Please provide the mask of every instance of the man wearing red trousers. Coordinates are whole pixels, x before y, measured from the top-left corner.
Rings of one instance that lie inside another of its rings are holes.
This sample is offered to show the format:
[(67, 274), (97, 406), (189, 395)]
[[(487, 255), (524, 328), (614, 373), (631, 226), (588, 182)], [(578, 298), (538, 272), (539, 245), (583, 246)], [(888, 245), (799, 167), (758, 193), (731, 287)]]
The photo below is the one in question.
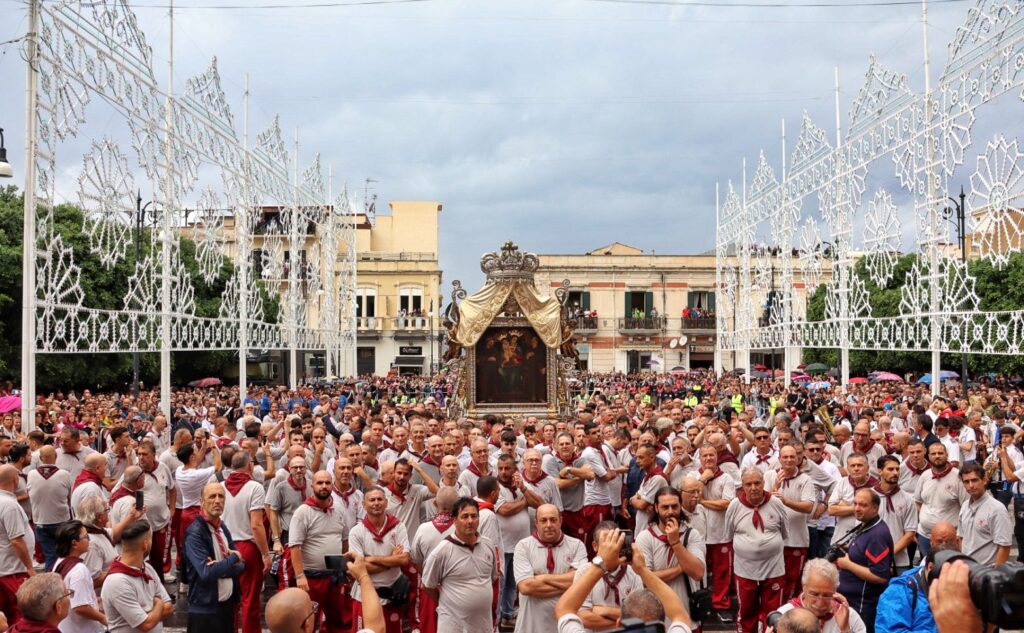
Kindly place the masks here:
[(312, 600), (319, 604), (325, 623), (322, 629), (325, 633), (347, 633), (352, 628), (343, 626), (342, 599), (343, 577), (338, 577), (326, 567), (325, 556), (340, 555), (343, 551), (343, 540), (345, 529), (343, 513), (334, 508), (331, 475), (325, 471), (319, 471), (313, 475), (313, 494), (294, 512), (288, 531), (292, 562), (297, 587), (307, 592)]
[(555, 478), (561, 496), (562, 508), (562, 528), (564, 533), (582, 541), (590, 539), (583, 529), (582, 510), (584, 503), (584, 482), (594, 477), (593, 471), (583, 463), (583, 460), (575, 455), (575, 446), (572, 434), (562, 431), (555, 439), (555, 451), (543, 457), (542, 467), (547, 474)]
[(785, 582), (783, 592), (783, 603), (797, 596), (801, 591), (800, 581), (802, 569), (807, 559), (809, 544), (809, 533), (807, 527), (807, 520), (814, 507), (815, 492), (813, 483), (808, 474), (800, 471), (798, 464), (797, 447), (789, 445), (780, 448), (778, 455), (781, 469), (765, 471), (765, 488), (785, 506), (788, 525), (788, 536), (785, 541), (784, 551), (785, 563)]
[(700, 504), (706, 510), (706, 560), (712, 575), (712, 606), (719, 621), (726, 623), (733, 621), (728, 611), (731, 607), (730, 593), (732, 586), (732, 541), (725, 536), (725, 520), (727, 508), (735, 496), (735, 480), (718, 466), (718, 450), (712, 445), (705, 445), (700, 449), (699, 456), (701, 468), (700, 481), (704, 485)]
[(591, 539), (587, 537), (601, 521), (614, 519), (613, 508), (612, 482), (628, 471), (628, 466), (620, 466), (616, 457), (612, 454), (610, 448), (606, 449), (601, 429), (596, 423), (588, 422), (583, 427), (589, 444), (581, 453), (581, 460), (594, 472), (594, 478), (585, 482), (584, 495), (584, 506), (582, 510), (582, 525), (579, 526), (584, 534), (583, 542), (588, 546), (588, 556), (595, 556)]
[(441, 541), (452, 532), (453, 520), (451, 513), (452, 506), (459, 497), (454, 488), (447, 487), (439, 490), (434, 501), (438, 511), (432, 520), (421, 524), (412, 541), (410, 554), (412, 562), (420, 573), (419, 602), (419, 628), (421, 633), (437, 633), (437, 615), (438, 603), (431, 594), (423, 585), (422, 573), (426, 559)]
[(785, 507), (780, 500), (764, 492), (764, 475), (754, 467), (742, 471), (742, 491), (732, 500), (726, 513), (726, 537), (733, 542), (734, 554), (733, 562), (738, 601), (738, 633), (757, 633), (760, 624), (764, 627), (767, 616), (781, 605), (785, 576), (784, 543), (789, 534)]
[(270, 568), (271, 557), (264, 522), (265, 490), (261, 484), (252, 479), (253, 466), (249, 452), (239, 451), (232, 458), (232, 473), (223, 481), (227, 492), (223, 520), (233, 536), (236, 548), (242, 556), (246, 568), (239, 578), (240, 590), (240, 621), (242, 633), (263, 633), (260, 622), (261, 598), (264, 576)]
[[(392, 587), (402, 576), (401, 569), (410, 563), (410, 545), (406, 527), (396, 516), (386, 513), (387, 501), (383, 488), (373, 487), (364, 491), (363, 503), (366, 517), (349, 532), (349, 549), (364, 557), (374, 585), (379, 593), (383, 587)], [(395, 605), (389, 600), (382, 600), (387, 633), (402, 633), (402, 613), (405, 605)], [(358, 630), (363, 627), (361, 592), (359, 585), (352, 586), (354, 628)]]
[(147, 520), (153, 531), (153, 542), (149, 562), (163, 581), (165, 570), (165, 561), (169, 563), (169, 548), (171, 514), (174, 510), (176, 501), (176, 492), (173, 475), (168, 467), (157, 459), (154, 445), (151, 439), (143, 439), (136, 450), (139, 465), (143, 471), (144, 483), (142, 489), (144, 493)]

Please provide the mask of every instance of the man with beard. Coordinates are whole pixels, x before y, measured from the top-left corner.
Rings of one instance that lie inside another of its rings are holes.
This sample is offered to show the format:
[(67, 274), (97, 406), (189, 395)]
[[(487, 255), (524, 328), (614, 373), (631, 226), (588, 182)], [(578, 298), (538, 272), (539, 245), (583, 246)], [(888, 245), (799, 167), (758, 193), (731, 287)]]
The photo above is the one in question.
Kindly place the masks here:
[(931, 530), (937, 522), (944, 521), (957, 525), (960, 509), (968, 502), (970, 498), (960, 480), (959, 471), (948, 462), (946, 448), (941, 442), (933, 442), (928, 449), (928, 455), (931, 468), (922, 474), (914, 499), (918, 507), (919, 517), (917, 532), (917, 543), (922, 556), (926, 556), (930, 548)]
[(652, 445), (646, 444), (639, 447), (636, 454), (636, 464), (645, 474), (635, 495), (630, 498), (629, 503), (636, 511), (634, 534), (638, 535), (646, 529), (652, 515), (654, 507), (654, 496), (660, 489), (668, 484), (664, 476), (663, 471), (657, 462), (657, 449)]
[(847, 555), (836, 560), (835, 564), (840, 570), (839, 592), (845, 596), (851, 608), (861, 616), (869, 633), (874, 633), (875, 616), (879, 598), (891, 577), (893, 560), (893, 540), (888, 528), (879, 516), (880, 498), (873, 489), (859, 489), (855, 496), (855, 516), (859, 523), (857, 535), (847, 548)]
[(341, 589), (344, 579), (326, 567), (325, 556), (337, 556), (342, 552), (345, 530), (343, 514), (334, 507), (331, 478), (327, 471), (319, 471), (313, 475), (312, 493), (294, 513), (288, 530), (292, 564), (294, 569), (296, 586), (309, 594), (311, 599), (321, 605), (325, 618), (327, 633), (342, 633), (350, 630), (351, 614), (342, 613)]
[(275, 556), (281, 556), (279, 571), (279, 587), (283, 588), (294, 585), (294, 575), (291, 566), (290, 548), (286, 548), (288, 541), (288, 528), (294, 513), (313, 492), (306, 478), (306, 464), (302, 457), (297, 456), (288, 461), (288, 475), (284, 481), (277, 479), (273, 480), (268, 490), (265, 509), (268, 517), (272, 536), (272, 548)]
[(452, 515), (454, 519), (454, 533), (448, 533), (429, 554), (423, 564), (423, 584), (426, 591), (437, 603), (437, 631), (457, 633), (473, 633), (493, 630), (492, 614), (489, 607), (491, 594), (490, 586), (498, 577), (498, 566), (493, 547), (478, 534), (479, 518), (477, 501), (461, 497), (452, 507)]
[[(637, 589), (643, 588), (643, 583), (634, 570), (627, 565), (623, 565), (618, 570), (603, 574), (587, 596), (578, 613), (583, 624), (591, 631), (600, 631), (615, 628), (620, 618), (623, 599)], [(614, 522), (604, 521), (595, 528), (594, 541), (594, 550), (598, 549), (602, 536), (610, 532), (617, 538), (619, 529)], [(583, 564), (574, 577), (574, 584), (579, 581), (593, 564), (588, 562)], [(618, 562), (618, 553), (614, 560), (609, 560), (604, 564), (608, 567)]]
[(901, 574), (910, 568), (911, 562), (907, 549), (908, 545), (913, 542), (918, 523), (917, 508), (911, 496), (899, 486), (900, 463), (898, 458), (888, 455), (878, 459), (878, 470), (880, 474), (880, 481), (873, 489), (881, 499), (879, 514), (889, 530), (894, 543), (893, 549), (896, 574)]
[(797, 452), (795, 446), (787, 445), (780, 448), (778, 455), (781, 468), (777, 470), (770, 470), (764, 474), (764, 487), (785, 506), (788, 532), (784, 543), (785, 581), (782, 600), (786, 601), (800, 592), (801, 570), (807, 559), (809, 540), (807, 520), (814, 507), (814, 486), (809, 476), (799, 470)]
[(594, 477), (593, 471), (574, 452), (575, 447), (572, 435), (566, 431), (557, 435), (555, 439), (556, 451), (544, 457), (542, 466), (546, 473), (554, 478), (559, 489), (562, 502), (562, 516), (563, 532), (578, 539), (588, 537), (582, 530), (583, 522), (581, 514), (584, 502), (584, 482)]
[(846, 463), (848, 475), (837, 483), (830, 497), (828, 511), (830, 515), (836, 517), (835, 539), (841, 538), (857, 527), (857, 521), (854, 516), (854, 494), (859, 490), (877, 485), (878, 480), (871, 476), (868, 470), (867, 458), (858, 452), (847, 456)]
[(164, 586), (159, 583), (155, 571), (146, 561), (151, 547), (151, 532), (147, 521), (141, 520), (128, 525), (121, 533), (121, 556), (113, 562), (102, 585), (101, 595), (109, 631), (119, 633), (134, 631), (162, 633), (164, 620), (173, 614), (174, 606)]
[(411, 543), (410, 556), (412, 562), (419, 572), (420, 583), (419, 590), (419, 626), (421, 633), (436, 633), (438, 629), (437, 610), (438, 605), (435, 598), (431, 596), (424, 584), (423, 570), (425, 561), (444, 537), (450, 533), (453, 524), (452, 507), (459, 498), (455, 488), (441, 488), (434, 501), (437, 511), (430, 521), (423, 523), (417, 531)]
[(202, 493), (201, 512), (186, 532), (185, 553), (185, 572), (188, 585), (188, 633), (198, 633), (208, 631), (223, 633), (234, 633), (235, 607), (241, 594), (238, 578), (243, 572), (245, 567), (242, 556), (235, 548), (229, 528), (222, 523), (226, 494), (224, 487), (216, 482), (206, 485)]
[[(497, 461), (499, 495), (494, 509), (497, 516), (504, 554), (504, 569), (511, 569), (513, 553), (519, 541), (527, 537), (531, 530), (531, 522), (528, 508), (542, 505), (540, 498), (531, 490), (527, 489), (521, 477), (516, 471), (516, 461), (511, 455), (502, 453)], [(510, 574), (506, 574), (501, 586), (499, 606), (500, 626), (509, 627), (513, 625), (516, 593), (514, 582)]]
[[(582, 542), (562, 532), (560, 514), (555, 506), (546, 503), (537, 509), (537, 529), (528, 537), (521, 540), (516, 546), (512, 571), (520, 594), (520, 607), (514, 633), (555, 633), (554, 609), (558, 599), (572, 583), (575, 573), (587, 560), (585, 547)], [(603, 565), (603, 560), (594, 559), (594, 563), (599, 567)]]
[[(363, 497), (365, 516), (349, 533), (349, 549), (364, 557), (374, 585), (378, 590), (395, 585), (402, 575), (402, 569), (410, 563), (409, 551), (410, 543), (405, 525), (395, 516), (387, 513), (387, 500), (383, 489), (374, 487), (365, 491)], [(402, 614), (405, 604), (397, 606), (382, 598), (388, 633), (402, 633)], [(353, 600), (353, 618), (356, 629), (362, 628), (361, 588), (354, 584), (351, 593)]]
[(794, 609), (801, 608), (807, 609), (816, 616), (822, 633), (866, 633), (866, 628), (862, 618), (850, 607), (846, 597), (837, 592), (839, 581), (839, 572), (834, 565), (823, 559), (811, 559), (804, 568), (802, 575), (802, 592), (796, 597), (780, 607), (777, 612), (784, 614)]
[(681, 512), (682, 496), (676, 489), (664, 485), (655, 494), (653, 522), (637, 535), (636, 542), (648, 567), (678, 595), (688, 609), (688, 596), (698, 588), (706, 573), (704, 535), (684, 523), (685, 519)]
[(877, 460), (887, 454), (884, 447), (871, 439), (870, 423), (866, 420), (860, 420), (853, 429), (853, 439), (842, 446), (840, 456), (841, 462), (846, 464), (850, 455), (857, 453), (865, 456), (868, 466), (868, 471), (872, 477), (878, 477)]
[(712, 574), (712, 605), (719, 620), (725, 624), (732, 621), (728, 611), (731, 607), (730, 593), (732, 586), (733, 566), (732, 562), (733, 546), (731, 539), (726, 537), (726, 515), (728, 507), (735, 496), (736, 487), (733, 478), (723, 471), (718, 464), (719, 455), (715, 446), (706, 444), (700, 448), (699, 457), (702, 469), (699, 480), (703, 487), (702, 498), (700, 504), (706, 509), (707, 519), (707, 532), (705, 536), (707, 549), (706, 558)]
[(763, 475), (755, 468), (749, 468), (742, 473), (742, 491), (731, 501), (726, 514), (725, 529), (727, 540), (733, 542), (734, 554), (733, 563), (737, 589), (739, 633), (753, 633), (766, 622), (767, 614), (781, 606), (785, 576), (784, 543), (789, 534), (785, 507), (779, 499), (765, 493)]

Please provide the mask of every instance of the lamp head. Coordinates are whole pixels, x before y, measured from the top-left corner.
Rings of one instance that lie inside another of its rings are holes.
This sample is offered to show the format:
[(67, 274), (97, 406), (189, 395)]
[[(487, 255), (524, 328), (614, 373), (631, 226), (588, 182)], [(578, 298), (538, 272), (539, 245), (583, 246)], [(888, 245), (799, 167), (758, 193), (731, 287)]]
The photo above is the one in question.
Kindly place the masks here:
[(12, 168), (7, 159), (6, 149), (4, 145), (3, 129), (0, 127), (0, 178), (12, 178), (14, 174)]

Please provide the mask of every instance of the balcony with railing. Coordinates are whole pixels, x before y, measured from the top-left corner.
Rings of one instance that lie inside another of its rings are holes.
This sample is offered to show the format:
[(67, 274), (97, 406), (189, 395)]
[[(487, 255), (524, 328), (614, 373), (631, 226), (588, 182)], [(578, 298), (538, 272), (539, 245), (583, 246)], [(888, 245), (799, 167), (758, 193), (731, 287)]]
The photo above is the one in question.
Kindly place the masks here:
[(356, 318), (356, 322), (357, 334), (364, 335), (375, 335), (379, 334), (382, 328), (383, 320), (382, 318), (371, 316), (370, 317), (362, 316)]
[(665, 328), (666, 320), (664, 317), (626, 317), (618, 319), (618, 329), (620, 333), (627, 335), (653, 335), (661, 332)]
[(406, 337), (421, 338), (430, 332), (431, 326), (431, 322), (430, 317), (424, 316), (400, 316), (392, 318), (392, 326), (395, 332), (395, 337)]
[(574, 332), (579, 335), (589, 336), (590, 335), (596, 334), (599, 326), (598, 317), (579, 316), (581, 317), (577, 317), (577, 323)]
[(717, 326), (715, 316), (704, 316), (702, 317), (682, 317), (682, 330), (715, 330)]

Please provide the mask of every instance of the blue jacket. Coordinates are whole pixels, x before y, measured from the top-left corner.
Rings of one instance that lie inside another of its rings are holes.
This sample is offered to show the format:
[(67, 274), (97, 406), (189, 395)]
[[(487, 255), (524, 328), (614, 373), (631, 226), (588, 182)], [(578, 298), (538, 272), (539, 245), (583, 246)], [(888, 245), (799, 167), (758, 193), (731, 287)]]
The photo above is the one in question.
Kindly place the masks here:
[[(221, 561), (208, 565), (207, 561), (214, 559), (214, 539), (204, 518), (200, 514), (186, 531), (184, 552), (185, 556), (184, 566), (188, 587), (188, 603), (190, 612), (212, 614), (217, 612), (219, 594), (217, 584), (219, 578), (232, 578), (232, 594), (229, 601), (233, 603), (240, 597), (238, 577), (244, 569), (244, 563), (234, 552)], [(229, 550), (234, 549), (234, 543), (227, 527), (222, 524), (222, 528)]]
[(937, 627), (930, 609), (927, 592), (920, 586), (917, 576), (922, 567), (915, 567), (892, 579), (880, 598), (877, 608), (875, 630), (890, 633), (937, 633)]

